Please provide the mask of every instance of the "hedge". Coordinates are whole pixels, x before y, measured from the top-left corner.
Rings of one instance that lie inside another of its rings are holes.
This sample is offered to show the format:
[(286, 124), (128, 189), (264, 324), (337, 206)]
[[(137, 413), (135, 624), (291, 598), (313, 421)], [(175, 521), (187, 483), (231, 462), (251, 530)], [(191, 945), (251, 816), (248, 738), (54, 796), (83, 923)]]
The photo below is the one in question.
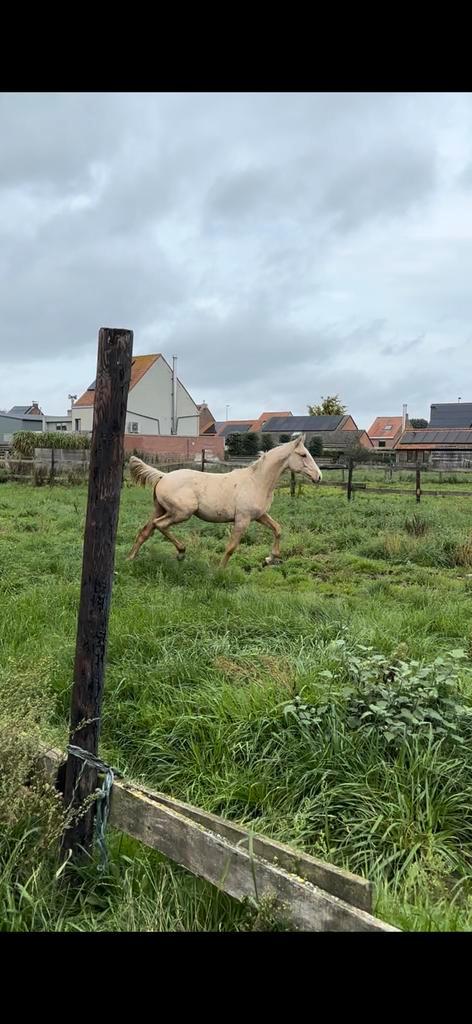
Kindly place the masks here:
[(90, 448), (90, 438), (85, 435), (72, 433), (68, 433), (64, 431), (51, 432), (31, 431), (18, 431), (13, 436), (13, 452), (24, 458), (33, 458), (35, 448), (48, 448), (78, 450)]

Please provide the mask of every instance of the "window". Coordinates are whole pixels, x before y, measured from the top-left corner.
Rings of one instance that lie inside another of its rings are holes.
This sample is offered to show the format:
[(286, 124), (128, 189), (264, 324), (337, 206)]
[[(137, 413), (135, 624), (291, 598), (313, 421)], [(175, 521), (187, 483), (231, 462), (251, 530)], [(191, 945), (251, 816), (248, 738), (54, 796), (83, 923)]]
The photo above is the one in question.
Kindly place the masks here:
[(67, 431), (67, 425), (65, 424), (60, 423), (56, 424), (56, 431)]
[(75, 422), (75, 430), (76, 432), (80, 432), (81, 428), (81, 419), (77, 419), (76, 417)]
[(384, 430), (386, 431), (390, 431), (392, 429), (392, 425), (390, 424), (386, 425), (385, 424)]
[(138, 422), (132, 421), (131, 420), (128, 424), (128, 433), (136, 433), (136, 435), (139, 431), (139, 426)]
[(380, 440), (378, 444), (378, 447), (381, 448), (385, 448), (387, 442)]

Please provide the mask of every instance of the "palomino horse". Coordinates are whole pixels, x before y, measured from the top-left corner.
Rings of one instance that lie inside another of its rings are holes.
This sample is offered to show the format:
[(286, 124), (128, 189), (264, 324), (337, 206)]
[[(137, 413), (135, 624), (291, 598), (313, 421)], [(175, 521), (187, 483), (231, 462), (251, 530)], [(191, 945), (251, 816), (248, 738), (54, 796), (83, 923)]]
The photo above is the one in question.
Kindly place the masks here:
[(170, 533), (169, 529), (172, 525), (187, 521), (193, 514), (206, 522), (235, 524), (221, 564), (224, 568), (251, 522), (256, 521), (270, 528), (274, 535), (272, 554), (265, 560), (268, 565), (279, 561), (281, 526), (266, 513), (271, 505), (276, 484), (285, 469), (301, 472), (315, 482), (321, 481), (321, 472), (305, 445), (305, 434), (300, 436), (263, 454), (248, 467), (236, 469), (226, 474), (204, 474), (199, 471), (186, 469), (164, 473), (134, 456), (130, 457), (130, 470), (133, 481), (144, 486), (147, 482), (153, 487), (155, 510), (152, 517), (139, 533), (128, 557), (129, 561), (135, 558), (141, 546), (157, 528), (176, 547), (179, 560), (185, 557), (185, 545)]

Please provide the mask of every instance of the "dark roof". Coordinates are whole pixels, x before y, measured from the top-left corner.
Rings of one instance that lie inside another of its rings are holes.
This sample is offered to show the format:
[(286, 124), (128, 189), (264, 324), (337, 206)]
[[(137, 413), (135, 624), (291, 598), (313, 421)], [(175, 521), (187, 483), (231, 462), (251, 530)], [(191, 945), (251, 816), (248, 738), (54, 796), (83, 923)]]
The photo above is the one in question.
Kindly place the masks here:
[(240, 423), (236, 422), (234, 423), (230, 423), (222, 429), (218, 430), (219, 436), (227, 437), (233, 434), (245, 433), (249, 431), (251, 426), (251, 423), (244, 422)]
[(17, 412), (10, 411), (2, 414), (0, 414), (11, 419), (14, 419), (25, 422), (38, 422), (42, 423), (43, 417), (42, 415), (33, 415), (21, 414)]
[(360, 447), (360, 437), (367, 433), (363, 430), (346, 430), (338, 429), (330, 434), (330, 438), (324, 438), (325, 445), (329, 448), (338, 448), (344, 450)]
[(338, 416), (322, 415), (324, 416), (303, 416), (275, 417), (265, 422), (262, 426), (262, 432), (285, 432), (289, 433), (296, 432), (320, 432), (336, 430), (346, 418), (344, 415)]
[(472, 429), (456, 429), (452, 428), (448, 429), (438, 429), (426, 428), (419, 430), (406, 430), (398, 442), (398, 446), (408, 445), (439, 444), (437, 445), (472, 444)]
[(30, 406), (13, 406), (9, 411), (8, 409), (8, 414), (17, 417), (22, 417), (26, 413)]
[(452, 428), (450, 427), (465, 428), (472, 427), (472, 403), (442, 403), (440, 404), (432, 404), (430, 408), (430, 421), (429, 426), (439, 428)]

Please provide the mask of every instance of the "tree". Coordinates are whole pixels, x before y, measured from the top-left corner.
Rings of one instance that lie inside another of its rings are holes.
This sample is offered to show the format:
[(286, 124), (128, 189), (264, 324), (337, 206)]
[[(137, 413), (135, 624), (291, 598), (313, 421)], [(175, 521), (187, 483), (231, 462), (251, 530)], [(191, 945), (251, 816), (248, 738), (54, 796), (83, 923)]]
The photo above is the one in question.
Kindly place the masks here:
[(226, 439), (226, 446), (231, 458), (239, 458), (256, 457), (259, 451), (260, 442), (258, 434), (251, 432), (245, 434), (239, 433), (230, 434)]
[(321, 457), (323, 453), (323, 439), (319, 436), (314, 436), (310, 441), (308, 445), (308, 449), (313, 458)]
[(409, 418), (407, 422), (407, 427), (409, 426), (415, 429), (422, 429), (428, 427), (428, 420), (421, 418), (415, 418), (411, 419)]
[(338, 395), (322, 397), (321, 404), (312, 406), (308, 405), (308, 411), (310, 416), (333, 415), (342, 415), (346, 414), (347, 410), (345, 406), (341, 402)]
[(274, 442), (270, 434), (265, 434), (262, 436), (261, 447), (262, 451), (267, 451), (271, 450), (274, 446)]
[(284, 434), (286, 433), (279, 435), (279, 442), (280, 444), (287, 443), (292, 439), (290, 434)]
[(254, 432), (249, 432), (242, 435), (243, 449), (243, 454), (247, 457), (257, 456), (260, 449), (260, 439), (258, 434)]
[(243, 453), (242, 448), (242, 443), (243, 435), (239, 433), (235, 433), (227, 436), (226, 441), (226, 447), (228, 451), (230, 456), (234, 458), (241, 457)]

